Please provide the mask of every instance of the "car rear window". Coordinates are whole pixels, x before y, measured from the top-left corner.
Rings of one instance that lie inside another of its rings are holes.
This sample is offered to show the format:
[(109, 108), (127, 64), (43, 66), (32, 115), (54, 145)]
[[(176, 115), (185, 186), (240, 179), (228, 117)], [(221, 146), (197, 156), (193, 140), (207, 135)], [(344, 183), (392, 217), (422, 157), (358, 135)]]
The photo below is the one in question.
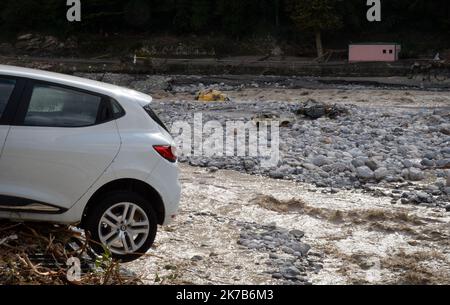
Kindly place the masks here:
[(0, 78), (0, 118), (1, 118), (8, 102), (15, 87), (16, 81), (14, 80), (4, 79)]
[(148, 115), (160, 126), (168, 132), (170, 133), (167, 127), (166, 126), (158, 116), (150, 107), (151, 106), (145, 106), (144, 108)]

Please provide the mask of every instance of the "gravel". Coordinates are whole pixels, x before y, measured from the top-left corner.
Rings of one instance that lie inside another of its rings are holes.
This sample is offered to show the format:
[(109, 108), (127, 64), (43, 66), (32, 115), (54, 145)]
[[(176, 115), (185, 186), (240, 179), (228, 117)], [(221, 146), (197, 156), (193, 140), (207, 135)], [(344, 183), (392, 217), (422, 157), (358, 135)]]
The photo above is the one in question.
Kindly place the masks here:
[[(290, 124), (280, 128), (280, 140), (281, 160), (277, 167), (269, 168), (261, 167), (259, 158), (253, 157), (205, 157), (181, 156), (180, 161), (196, 166), (235, 170), (252, 174), (267, 176), (278, 179), (285, 179), (313, 184), (317, 187), (335, 191), (342, 190), (361, 189), (371, 192), (376, 186), (393, 190), (400, 189), (405, 192), (414, 191), (417, 184), (422, 186), (421, 190), (429, 195), (426, 201), (427, 205), (444, 208), (450, 200), (448, 193), (444, 189), (450, 165), (450, 137), (441, 132), (442, 126), (450, 122), (450, 109), (447, 113), (441, 109), (410, 109), (363, 107), (349, 104), (339, 106), (340, 111), (331, 117), (326, 115), (312, 119), (298, 110), (306, 103), (290, 103), (279, 101), (253, 102), (200, 103), (184, 101), (154, 102), (153, 107), (167, 125), (180, 120), (193, 123), (193, 113), (203, 113), (203, 123), (213, 120), (220, 122), (225, 127), (228, 120), (239, 120), (248, 121), (256, 117), (281, 118), (290, 117)], [(402, 200), (409, 203), (422, 203), (424, 199)], [(338, 108), (327, 104), (318, 108), (329, 109)]]

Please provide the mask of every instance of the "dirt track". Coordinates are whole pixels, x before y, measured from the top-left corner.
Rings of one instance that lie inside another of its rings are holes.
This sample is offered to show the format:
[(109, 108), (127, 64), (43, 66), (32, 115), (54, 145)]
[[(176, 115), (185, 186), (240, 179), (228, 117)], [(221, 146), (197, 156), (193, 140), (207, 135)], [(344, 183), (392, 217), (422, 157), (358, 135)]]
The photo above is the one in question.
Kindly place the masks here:
[(410, 284), (437, 283), (450, 283), (450, 215), (439, 209), (392, 205), (387, 198), (376, 198), (356, 191), (352, 192), (346, 191), (335, 194), (322, 194), (312, 186), (248, 175), (230, 171), (210, 172), (206, 170), (182, 165), (181, 169), (183, 188), (182, 209), (176, 222), (159, 233), (154, 249), (150, 252), (151, 256), (130, 264), (129, 268), (144, 276), (152, 284), (157, 277), (165, 283), (214, 284), (252, 284), (287, 283), (272, 278), (269, 253), (263, 251), (251, 250), (237, 243), (242, 228), (238, 223), (252, 223), (269, 224), (275, 222), (278, 227), (305, 231), (304, 241), (312, 246), (309, 257), (324, 267), (318, 273), (308, 272), (307, 277), (314, 284), (379, 283), (406, 283)]

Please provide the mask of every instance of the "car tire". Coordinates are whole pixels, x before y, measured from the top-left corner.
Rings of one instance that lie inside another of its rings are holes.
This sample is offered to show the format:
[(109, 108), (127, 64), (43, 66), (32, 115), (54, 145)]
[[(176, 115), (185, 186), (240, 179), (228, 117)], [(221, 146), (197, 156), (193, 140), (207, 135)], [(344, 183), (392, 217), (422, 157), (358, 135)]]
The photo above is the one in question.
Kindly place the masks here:
[[(123, 262), (129, 262), (137, 259), (145, 254), (151, 247), (155, 239), (157, 231), (157, 221), (156, 214), (150, 203), (140, 195), (133, 192), (126, 191), (110, 192), (101, 198), (97, 204), (91, 206), (87, 212), (84, 228), (89, 234), (91, 248), (98, 254), (104, 254), (104, 244), (108, 247), (111, 252), (113, 258)], [(145, 224), (147, 225), (141, 225), (140, 231), (147, 231), (148, 232), (136, 234), (136, 241), (133, 235), (134, 232), (137, 232), (138, 224)], [(130, 215), (132, 210), (136, 211), (131, 220), (124, 213)], [(114, 239), (114, 243), (107, 244)], [(139, 220), (135, 220), (135, 217), (139, 217)], [(118, 245), (122, 244), (122, 250)], [(133, 228), (133, 223), (137, 224)], [(116, 223), (117, 227), (112, 226)], [(110, 234), (111, 236), (107, 239)]]

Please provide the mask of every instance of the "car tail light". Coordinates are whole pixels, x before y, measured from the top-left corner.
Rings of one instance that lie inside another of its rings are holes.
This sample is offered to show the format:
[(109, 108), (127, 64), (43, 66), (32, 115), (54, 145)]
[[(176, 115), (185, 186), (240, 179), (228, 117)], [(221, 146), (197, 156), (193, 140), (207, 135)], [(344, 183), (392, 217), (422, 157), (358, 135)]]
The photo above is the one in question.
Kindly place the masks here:
[(168, 145), (155, 145), (154, 148), (161, 156), (170, 162), (174, 163), (175, 162), (177, 161), (176, 147)]

